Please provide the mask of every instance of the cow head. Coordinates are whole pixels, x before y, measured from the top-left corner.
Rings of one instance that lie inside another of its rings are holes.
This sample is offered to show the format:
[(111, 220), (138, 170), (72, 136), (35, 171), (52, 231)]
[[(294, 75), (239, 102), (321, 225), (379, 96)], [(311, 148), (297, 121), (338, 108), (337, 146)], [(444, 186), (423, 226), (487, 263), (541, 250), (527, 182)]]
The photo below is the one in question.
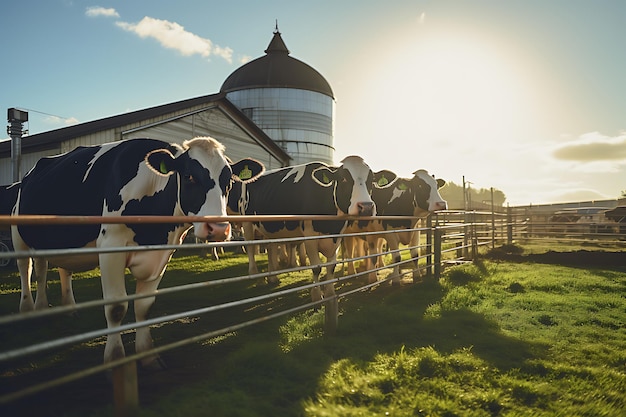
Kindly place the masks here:
[(325, 187), (334, 187), (334, 194), (335, 204), (338, 210), (338, 214), (343, 214), (359, 216), (370, 216), (376, 214), (376, 210), (375, 205), (370, 195), (372, 190), (373, 174), (371, 170), (361, 157), (355, 156), (348, 156), (341, 161), (342, 165), (338, 167), (331, 167), (323, 166), (318, 168), (312, 172), (313, 179), (319, 184)]
[[(199, 137), (183, 143), (183, 152), (175, 156), (165, 149), (160, 149), (153, 151), (146, 156), (146, 162), (157, 174), (164, 176), (177, 175), (178, 185), (178, 204), (183, 215), (206, 216), (225, 216), (227, 194), (234, 181), (248, 182), (253, 181), (262, 174), (265, 168), (260, 162), (252, 159), (245, 159), (233, 164), (224, 155), (224, 146), (216, 140), (206, 137)], [(203, 222), (194, 223), (194, 233), (198, 238), (218, 241), (230, 239), (231, 233), (230, 224), (226, 222), (213, 223)]]
[(436, 179), (432, 176), (430, 176), (426, 170), (421, 169), (416, 171), (413, 173), (414, 177), (410, 181), (410, 186), (413, 190), (415, 195), (415, 200), (416, 212), (422, 214), (447, 209), (447, 203), (441, 196), (438, 191), (438, 189), (445, 185), (445, 181), (441, 179)]

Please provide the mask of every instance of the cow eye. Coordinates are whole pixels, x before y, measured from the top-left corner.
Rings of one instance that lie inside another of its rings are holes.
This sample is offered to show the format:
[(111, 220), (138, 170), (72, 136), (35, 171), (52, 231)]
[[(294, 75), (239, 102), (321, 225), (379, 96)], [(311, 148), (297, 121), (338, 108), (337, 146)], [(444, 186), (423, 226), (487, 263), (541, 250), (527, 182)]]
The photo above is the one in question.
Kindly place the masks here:
[(184, 180), (189, 183), (193, 184), (197, 183), (196, 182), (194, 178), (191, 174), (187, 174), (184, 176)]

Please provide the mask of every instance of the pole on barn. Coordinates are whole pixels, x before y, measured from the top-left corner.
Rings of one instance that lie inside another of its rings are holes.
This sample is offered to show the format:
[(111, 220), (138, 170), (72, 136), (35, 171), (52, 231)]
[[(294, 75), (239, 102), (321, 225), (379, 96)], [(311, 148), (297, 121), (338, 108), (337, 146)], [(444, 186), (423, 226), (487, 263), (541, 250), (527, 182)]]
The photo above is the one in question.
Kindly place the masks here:
[(115, 417), (127, 417), (136, 416), (139, 408), (137, 373), (137, 368), (136, 361), (132, 361), (113, 368), (113, 393), (114, 399)]
[(9, 124), (7, 128), (7, 133), (11, 138), (11, 154), (12, 176), (13, 183), (21, 180), (21, 141), (23, 133), (23, 123), (28, 122), (28, 112), (14, 108), (9, 108), (7, 112), (7, 120)]

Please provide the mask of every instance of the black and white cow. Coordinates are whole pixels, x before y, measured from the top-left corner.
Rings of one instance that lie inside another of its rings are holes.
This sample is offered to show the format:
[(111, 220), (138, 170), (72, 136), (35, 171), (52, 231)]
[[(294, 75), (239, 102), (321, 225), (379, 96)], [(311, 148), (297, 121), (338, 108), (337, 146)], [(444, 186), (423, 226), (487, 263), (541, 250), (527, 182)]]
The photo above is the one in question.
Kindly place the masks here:
[(19, 189), (20, 185), (20, 181), (9, 185), (0, 185), (0, 215), (11, 215), (16, 202)]
[[(251, 159), (245, 159), (233, 164), (224, 156), (224, 146), (212, 138), (203, 137), (184, 142), (182, 146), (152, 139), (132, 139), (96, 146), (80, 147), (62, 155), (41, 159), (23, 179), (14, 211), (16, 215), (40, 214), (47, 215), (126, 216), (138, 215), (179, 216), (226, 216), (226, 195), (234, 182), (254, 180), (264, 169), (263, 165)], [(13, 243), (16, 250), (97, 247), (101, 248), (181, 243), (192, 224), (139, 224), (23, 225), (12, 226)], [(74, 255), (50, 257), (50, 263), (70, 271), (90, 270), (99, 265), (101, 270), (103, 296), (106, 301), (126, 296), (124, 273), (127, 267), (136, 279), (136, 294), (150, 293), (156, 290), (173, 251), (168, 249), (141, 252), (101, 253), (97, 255)], [(230, 238), (231, 230), (229, 222), (198, 222), (193, 224), (195, 236), (222, 242)], [(114, 302), (104, 307), (108, 328), (118, 327), (127, 312), (128, 302)], [(109, 362), (125, 355), (120, 333), (112, 333), (107, 338), (103, 361)], [(136, 352), (144, 352), (153, 346), (149, 328), (143, 327), (136, 330)], [(136, 322), (145, 320), (155, 297), (134, 300)], [(23, 288), (30, 288), (27, 260), (23, 259), (18, 262)], [(154, 355), (141, 360), (144, 366), (160, 366), (158, 356)]]
[[(30, 285), (22, 286), (20, 302), (20, 312), (30, 311), (34, 309), (42, 309), (48, 307), (48, 301), (46, 287), (48, 263), (45, 258), (34, 257), (31, 265), (30, 260), (23, 261), (23, 265), (27, 265), (25, 272), (28, 276), (27, 283), (31, 283), (33, 276), (38, 284), (37, 288), (36, 299), (33, 305), (33, 300)], [(22, 182), (17, 182), (10, 185), (6, 185), (0, 186), (0, 215), (12, 215), (15, 206), (20, 188)], [(63, 305), (72, 305), (76, 304), (73, 292), (70, 272), (62, 268), (58, 268), (61, 286), (62, 302)], [(7, 230), (10, 231), (10, 226), (7, 226)]]
[[(441, 196), (438, 191), (446, 182), (441, 179), (436, 179), (428, 174), (427, 170), (419, 170), (414, 172), (412, 178), (396, 177), (388, 187), (373, 187), (372, 198), (376, 204), (378, 215), (383, 216), (412, 216), (424, 218), (433, 212), (447, 209), (447, 203)], [(383, 237), (387, 242), (389, 250), (393, 251), (393, 263), (401, 262), (401, 256), (398, 250), (400, 244), (410, 245), (412, 247), (419, 245), (419, 231), (408, 231), (368, 236), (366, 240), (369, 254), (380, 253), (380, 242)], [(376, 220), (364, 222), (351, 222), (345, 233), (350, 233), (412, 229), (416, 227), (418, 220), (410, 220)], [(348, 257), (354, 257), (354, 249), (361, 243), (360, 238), (350, 237), (344, 239), (344, 249)], [(400, 279), (399, 270), (399, 265), (395, 265), (392, 274), (393, 282), (397, 283)], [(418, 249), (414, 248), (410, 250), (413, 258), (418, 257)], [(353, 263), (348, 264), (348, 273), (354, 273)], [(370, 282), (374, 282), (376, 278), (375, 273), (371, 273), (369, 277)], [(372, 269), (371, 258), (367, 258), (368, 269)], [(417, 261), (414, 261), (414, 269), (417, 269)]]
[[(341, 215), (370, 216), (376, 214), (376, 207), (370, 195), (373, 185), (376, 181), (375, 175), (361, 157), (351, 155), (342, 160), (340, 166), (334, 167), (319, 162), (315, 162), (268, 171), (253, 182), (244, 184), (235, 184), (229, 195), (228, 204), (230, 212), (244, 215)], [(255, 223), (253, 231), (251, 223), (244, 223), (244, 234), (249, 241), (257, 230), (264, 238), (281, 238), (330, 235), (342, 233), (348, 222), (342, 220), (332, 221), (279, 221)], [(305, 242), (306, 253), (312, 266), (314, 282), (318, 282), (321, 272), (319, 252), (323, 254), (329, 263), (335, 262), (337, 252), (341, 239), (334, 238), (312, 239)], [(313, 302), (323, 299), (320, 287), (315, 287), (311, 292)], [(251, 274), (257, 271), (254, 259), (254, 250), (248, 250)], [(334, 285), (326, 285), (324, 291), (326, 297), (334, 296)], [(334, 279), (334, 265), (327, 268), (326, 280)], [(276, 257), (271, 254), (267, 254), (270, 260)]]

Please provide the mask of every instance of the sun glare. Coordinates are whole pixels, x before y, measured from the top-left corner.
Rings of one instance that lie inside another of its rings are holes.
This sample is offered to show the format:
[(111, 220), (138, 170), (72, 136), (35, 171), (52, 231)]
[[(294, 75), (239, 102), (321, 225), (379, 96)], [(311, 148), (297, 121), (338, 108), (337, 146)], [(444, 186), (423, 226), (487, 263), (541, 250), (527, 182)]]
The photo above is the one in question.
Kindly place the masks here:
[(524, 109), (522, 88), (505, 61), (487, 47), (462, 38), (447, 37), (417, 41), (407, 45), (398, 62), (394, 63), (385, 69), (387, 79), (397, 84), (393, 89), (392, 98), (403, 112), (410, 113), (410, 118), (404, 120), (413, 120), (420, 135), (444, 140), (460, 134), (468, 139), (482, 139), (503, 134), (515, 127), (516, 121)]
[(510, 53), (495, 41), (491, 43), (479, 37), (472, 38), (466, 35), (442, 33), (413, 33), (386, 50), (383, 57), (367, 71), (367, 75), (361, 74), (371, 96), (385, 99), (365, 100), (358, 104), (360, 108), (367, 108), (367, 113), (376, 116), (365, 119), (360, 114), (365, 135), (376, 131), (376, 137), (382, 137), (407, 150), (400, 158), (409, 161), (411, 151), (416, 145), (431, 145), (428, 154), (432, 165), (443, 166), (444, 158), (447, 166), (451, 162), (457, 165), (470, 154), (486, 156), (485, 152), (496, 152), (496, 146), (527, 128), (531, 117), (528, 92), (524, 87), (524, 80)]

